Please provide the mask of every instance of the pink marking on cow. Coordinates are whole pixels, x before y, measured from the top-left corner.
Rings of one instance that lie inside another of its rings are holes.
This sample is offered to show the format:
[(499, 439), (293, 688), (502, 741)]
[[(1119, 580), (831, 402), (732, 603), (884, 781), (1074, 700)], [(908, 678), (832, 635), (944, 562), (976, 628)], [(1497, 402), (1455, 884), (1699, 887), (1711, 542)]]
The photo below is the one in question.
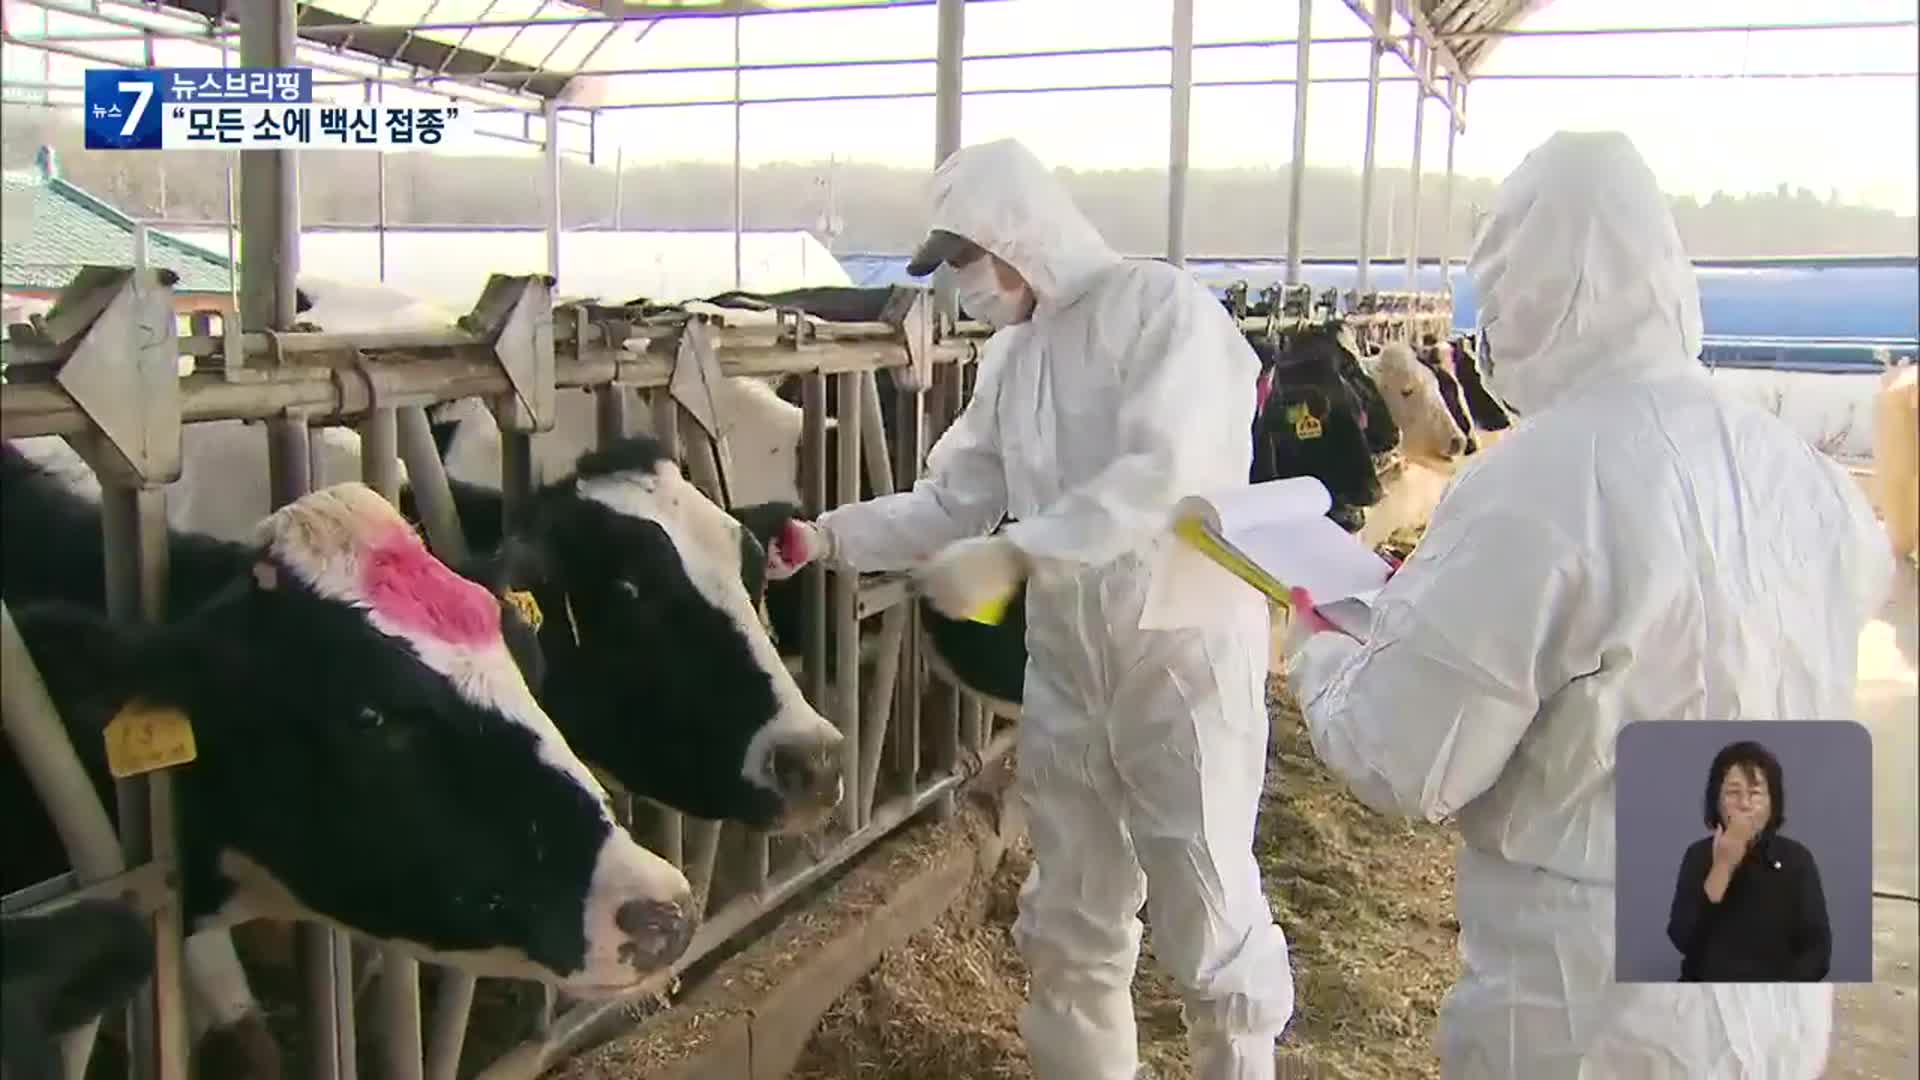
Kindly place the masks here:
[(1258, 378), (1256, 384), (1256, 415), (1262, 414), (1271, 391), (1274, 371), (1269, 370), (1262, 373)]
[(361, 587), (372, 609), (401, 629), (420, 632), (453, 645), (476, 645), (500, 638), (499, 606), (484, 588), (458, 575), (430, 553), (411, 530), (400, 527), (373, 545), (362, 561)]

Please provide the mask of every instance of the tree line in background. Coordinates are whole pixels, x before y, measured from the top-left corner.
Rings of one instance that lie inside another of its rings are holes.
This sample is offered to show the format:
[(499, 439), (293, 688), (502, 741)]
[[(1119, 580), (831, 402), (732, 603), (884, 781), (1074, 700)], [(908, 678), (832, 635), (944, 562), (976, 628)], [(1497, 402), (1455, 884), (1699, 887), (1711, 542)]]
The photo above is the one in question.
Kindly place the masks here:
[[(748, 229), (813, 230), (836, 252), (904, 253), (916, 245), (924, 227), (924, 171), (857, 163), (776, 163), (742, 170), (743, 224)], [(1694, 256), (1914, 254), (1920, 247), (1917, 217), (1854, 204), (1782, 184), (1773, 192), (1672, 199), (1680, 232)], [(39, 145), (53, 146), (63, 176), (136, 217), (177, 221), (226, 219), (228, 155), (217, 152), (114, 153), (85, 150), (79, 123), (43, 109), (9, 107), (0, 116), (0, 158), (7, 168), (30, 168)], [(686, 162), (626, 167), (617, 182), (612, 169), (569, 158), (562, 161), (561, 210), (567, 228), (730, 229), (733, 223), (731, 167), (725, 163)], [(538, 157), (462, 157), (398, 154), (386, 157), (388, 224), (538, 225), (544, 221), (542, 163)], [(1189, 181), (1189, 253), (1211, 256), (1284, 254), (1289, 173), (1284, 169), (1193, 169)], [(1129, 254), (1162, 254), (1166, 244), (1167, 180), (1163, 169), (1060, 170), (1078, 203), (1115, 247)], [(372, 153), (318, 151), (301, 158), (302, 220), (310, 225), (377, 222), (378, 157)], [(1301, 241), (1307, 256), (1352, 257), (1358, 245), (1360, 175), (1354, 169), (1307, 168)], [(1377, 258), (1405, 257), (1411, 174), (1403, 168), (1377, 172), (1371, 237)], [(1454, 178), (1451, 254), (1464, 256), (1476, 215), (1492, 201), (1496, 180)], [(1434, 256), (1445, 238), (1443, 175), (1429, 171), (1422, 180), (1419, 251)]]

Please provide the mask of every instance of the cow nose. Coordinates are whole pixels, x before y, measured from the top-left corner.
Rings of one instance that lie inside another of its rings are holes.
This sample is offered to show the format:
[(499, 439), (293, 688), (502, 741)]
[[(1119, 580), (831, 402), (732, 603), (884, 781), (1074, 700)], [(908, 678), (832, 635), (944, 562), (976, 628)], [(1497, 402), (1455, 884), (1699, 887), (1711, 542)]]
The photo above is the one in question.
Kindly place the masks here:
[(770, 766), (774, 788), (784, 801), (791, 805), (829, 807), (837, 805), (841, 796), (841, 770), (838, 742), (813, 741), (804, 743), (781, 743), (772, 750)]
[(620, 905), (615, 916), (615, 923), (628, 940), (619, 947), (620, 958), (638, 971), (646, 973), (667, 967), (685, 953), (693, 934), (693, 919), (688, 915), (688, 903), (652, 900), (632, 900)]

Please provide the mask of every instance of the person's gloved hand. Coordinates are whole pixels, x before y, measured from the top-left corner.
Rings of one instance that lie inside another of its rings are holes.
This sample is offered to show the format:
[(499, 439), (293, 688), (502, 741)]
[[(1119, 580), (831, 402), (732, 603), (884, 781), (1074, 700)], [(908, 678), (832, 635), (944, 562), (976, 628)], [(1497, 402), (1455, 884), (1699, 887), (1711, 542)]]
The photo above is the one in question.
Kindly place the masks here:
[(914, 572), (919, 590), (939, 612), (952, 619), (964, 619), (984, 604), (1001, 598), (1014, 591), (1028, 574), (1029, 564), (1025, 554), (1002, 535), (964, 540), (951, 544)]
[(1316, 611), (1310, 592), (1300, 586), (1289, 589), (1289, 608), (1287, 632), (1283, 645), (1283, 654), (1291, 656), (1313, 635), (1324, 632), (1341, 633), (1336, 627)]
[(832, 558), (833, 548), (832, 536), (828, 531), (814, 523), (794, 519), (788, 521), (769, 546), (766, 573), (769, 580), (786, 580), (813, 561)]

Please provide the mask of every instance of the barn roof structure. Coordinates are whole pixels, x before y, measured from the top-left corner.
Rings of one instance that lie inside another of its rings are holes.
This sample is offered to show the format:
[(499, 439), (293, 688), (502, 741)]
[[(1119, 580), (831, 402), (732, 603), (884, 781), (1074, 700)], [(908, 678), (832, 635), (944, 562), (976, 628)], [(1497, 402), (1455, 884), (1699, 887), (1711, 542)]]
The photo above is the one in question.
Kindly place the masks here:
[[(664, 2), (567, 0), (298, 0), (296, 36), (336, 52), (407, 68), (430, 78), (466, 81), (542, 99), (564, 98), (578, 76), (594, 72), (593, 63), (629, 25), (618, 19), (691, 18), (929, 5), (932, 0), (668, 0)], [(1417, 40), (1436, 52), (1440, 73), (1467, 80), (1512, 26), (1543, 5), (1546, 0), (1387, 0), (1399, 36), (1388, 47), (1417, 71), (1418, 59), (1405, 38)], [(158, 8), (200, 17), (210, 26), (235, 26), (231, 0), (157, 0)], [(1374, 18), (1374, 0), (1345, 0), (1364, 23)], [(643, 38), (651, 22), (641, 21), (637, 35)]]

